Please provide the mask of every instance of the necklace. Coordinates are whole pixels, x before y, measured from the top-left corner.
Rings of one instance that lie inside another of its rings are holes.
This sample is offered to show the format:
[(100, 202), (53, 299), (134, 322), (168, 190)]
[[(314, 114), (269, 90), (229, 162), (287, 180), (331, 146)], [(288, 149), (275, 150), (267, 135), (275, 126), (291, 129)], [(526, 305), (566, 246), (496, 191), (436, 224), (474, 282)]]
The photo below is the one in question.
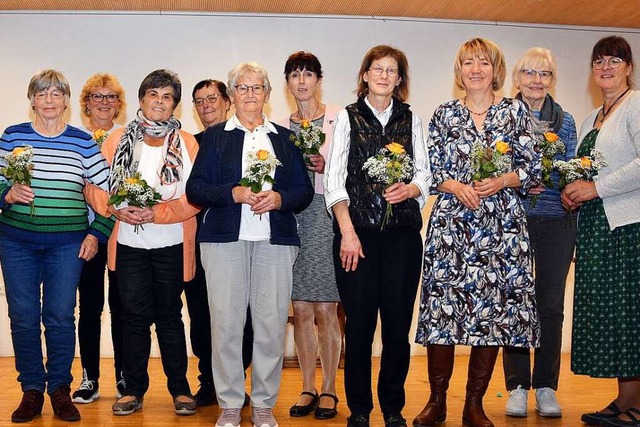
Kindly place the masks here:
[[(311, 122), (313, 121), (318, 111), (320, 106), (320, 102), (318, 102), (318, 103), (315, 110), (313, 114), (308, 120)], [(301, 113), (301, 109), (298, 109), (297, 114), (298, 117), (301, 122), (304, 120), (304, 119)]]
[(463, 99), (464, 106), (468, 109), (468, 111), (474, 115), (478, 116), (482, 116), (486, 114), (491, 107), (493, 104), (494, 106), (495, 98), (495, 94), (493, 94), (493, 98), (491, 103), (487, 108), (487, 109), (481, 112), (476, 112), (470, 109), (467, 104), (466, 99), (467, 101), (467, 99), (466, 95)]
[(602, 116), (599, 123), (603, 123), (606, 117), (611, 111), (612, 109), (617, 103), (621, 98), (629, 92), (630, 88), (627, 88), (622, 94), (618, 96), (608, 109), (605, 110), (605, 107), (604, 102), (601, 110)]

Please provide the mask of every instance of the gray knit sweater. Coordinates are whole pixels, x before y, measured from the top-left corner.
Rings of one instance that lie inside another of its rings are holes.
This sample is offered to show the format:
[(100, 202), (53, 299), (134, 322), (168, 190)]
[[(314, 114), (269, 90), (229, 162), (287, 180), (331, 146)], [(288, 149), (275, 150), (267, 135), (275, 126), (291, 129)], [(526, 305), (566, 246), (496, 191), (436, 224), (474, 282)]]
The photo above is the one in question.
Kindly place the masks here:
[[(611, 114), (603, 124), (596, 140), (595, 147), (603, 152), (608, 166), (599, 171), (596, 183), (596, 189), (599, 195), (603, 200), (605, 212), (611, 230), (624, 225), (640, 222), (640, 91), (632, 91)], [(594, 122), (600, 109), (599, 108), (588, 114), (581, 127), (578, 147), (589, 132), (594, 126)]]

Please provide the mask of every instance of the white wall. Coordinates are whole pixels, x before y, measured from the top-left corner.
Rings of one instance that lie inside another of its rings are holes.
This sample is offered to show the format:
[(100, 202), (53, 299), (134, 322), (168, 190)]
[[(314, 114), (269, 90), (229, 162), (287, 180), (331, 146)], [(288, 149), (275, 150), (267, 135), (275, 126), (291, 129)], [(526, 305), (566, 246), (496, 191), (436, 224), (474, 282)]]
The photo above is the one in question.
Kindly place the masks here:
[[(9, 13), (0, 13), (0, 81), (2, 85), (0, 107), (0, 129), (31, 119), (26, 90), (30, 77), (41, 68), (53, 68), (62, 71), (71, 82), (73, 98), (69, 113), (69, 123), (81, 124), (78, 94), (87, 77), (96, 72), (111, 72), (117, 76), (127, 91), (127, 112), (119, 119), (124, 123), (131, 120), (137, 108), (137, 89), (143, 78), (156, 68), (169, 68), (178, 73), (183, 83), (183, 100), (176, 113), (186, 130), (197, 132), (200, 126), (190, 98), (191, 88), (202, 78), (215, 78), (226, 81), (226, 74), (236, 63), (252, 60), (258, 61), (270, 71), (273, 90), (267, 112), (273, 120), (285, 116), (292, 106), (285, 87), (282, 72), (285, 60), (295, 50), (308, 50), (318, 55), (324, 67), (323, 101), (344, 106), (353, 101), (357, 70), (364, 53), (375, 44), (391, 44), (405, 51), (410, 62), (411, 94), (409, 102), (426, 123), (437, 105), (456, 96), (453, 80), (453, 59), (461, 43), (475, 36), (490, 38), (504, 50), (509, 70), (522, 52), (532, 46), (545, 46), (556, 52), (559, 68), (559, 80), (554, 96), (580, 123), (586, 114), (602, 102), (589, 80), (589, 61), (591, 48), (599, 38), (615, 32), (627, 38), (636, 53), (640, 56), (640, 31), (567, 27), (549, 27), (513, 24), (378, 18), (228, 15), (161, 14)], [(0, 355), (12, 355), (6, 300), (0, 297)], [(108, 314), (103, 321), (103, 347), (105, 356), (109, 354)], [(515, 93), (509, 75), (502, 94), (510, 96)], [(570, 323), (565, 326), (565, 344), (570, 334)], [(570, 318), (571, 288), (567, 296), (569, 307), (566, 312)], [(414, 346), (414, 352), (423, 352), (419, 346)], [(5, 292), (0, 283), (0, 295)], [(288, 352), (293, 350), (289, 341)]]

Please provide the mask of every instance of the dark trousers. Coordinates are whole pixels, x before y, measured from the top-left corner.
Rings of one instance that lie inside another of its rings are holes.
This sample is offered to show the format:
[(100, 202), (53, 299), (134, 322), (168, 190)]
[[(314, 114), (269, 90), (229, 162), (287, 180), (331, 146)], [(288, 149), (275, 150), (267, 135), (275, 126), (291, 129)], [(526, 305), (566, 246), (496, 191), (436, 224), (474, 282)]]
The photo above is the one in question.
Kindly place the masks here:
[(576, 234), (576, 222), (574, 217), (537, 217), (529, 216), (527, 220), (530, 239), (535, 261), (535, 282), (536, 300), (541, 326), (540, 347), (534, 350), (534, 365), (532, 375), (530, 364), (530, 350), (523, 348), (505, 347), (503, 351), (503, 364), (507, 390), (516, 389), (519, 385), (526, 389), (549, 387), (557, 391), (560, 366), (561, 354), (564, 301), (566, 279), (574, 253)]
[(183, 281), (183, 244), (157, 249), (140, 249), (117, 244), (116, 273), (123, 305), (124, 345), (123, 369), (128, 395), (143, 396), (149, 388), (148, 363), (151, 345), (150, 326), (155, 324), (163, 368), (166, 376), (168, 389), (172, 396), (191, 394), (186, 376), (187, 370), (187, 358), (184, 326), (181, 318)]
[[(105, 299), (105, 271), (107, 259), (107, 245), (100, 243), (98, 247), (98, 253), (89, 261), (84, 264), (78, 287), (79, 301), (78, 338), (82, 367), (86, 370), (88, 379), (96, 381), (100, 378), (100, 352), (101, 320)], [(115, 271), (108, 271), (108, 298), (111, 321), (111, 332), (114, 355), (114, 365), (116, 382), (120, 379), (122, 374), (123, 329), (121, 317), (122, 308)]]
[(347, 272), (342, 268), (339, 255), (341, 239), (340, 235), (335, 236), (333, 245), (336, 276), (339, 293), (346, 314), (345, 337), (345, 365), (344, 369), (347, 404), (352, 414), (368, 414), (373, 410), (371, 360), (373, 340), (379, 313), (381, 322), (382, 351), (378, 379), (378, 397), (382, 411), (386, 416), (400, 414), (405, 404), (404, 385), (410, 363), (410, 347), (408, 335), (410, 329), (420, 273), (422, 250), (421, 238), (418, 231), (379, 232), (375, 231), (363, 232), (357, 231), (365, 255), (355, 271)]
[[(184, 284), (185, 295), (190, 321), (190, 336), (192, 351), (198, 359), (198, 369), (200, 373), (197, 379), (203, 384), (213, 384), (211, 354), (212, 356), (211, 341), (211, 331), (210, 316), (205, 275), (201, 260), (199, 245), (196, 245), (196, 271), (194, 279)], [(252, 357), (253, 332), (251, 324), (250, 312), (248, 309), (243, 340), (243, 363), (245, 370), (250, 366)]]

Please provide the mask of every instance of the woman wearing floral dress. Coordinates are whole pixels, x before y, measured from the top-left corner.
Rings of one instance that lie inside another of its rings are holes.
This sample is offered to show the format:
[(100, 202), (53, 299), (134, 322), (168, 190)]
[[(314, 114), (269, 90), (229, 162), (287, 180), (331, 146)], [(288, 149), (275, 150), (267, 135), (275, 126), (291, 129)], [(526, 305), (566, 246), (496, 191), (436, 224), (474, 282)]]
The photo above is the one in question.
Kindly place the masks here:
[[(431, 190), (438, 197), (433, 208), (426, 235), (422, 292), (416, 341), (427, 346), (431, 396), (424, 409), (413, 422), (413, 426), (432, 426), (446, 419), (446, 393), (453, 368), (454, 345), (472, 345), (463, 417), (463, 426), (494, 426), (483, 411), (482, 400), (491, 378), (499, 346), (533, 347), (538, 345), (539, 330), (532, 273), (532, 258), (526, 226), (526, 215), (517, 191), (526, 192), (539, 178), (540, 158), (534, 149), (535, 143), (531, 119), (525, 105), (512, 99), (497, 97), (493, 92), (501, 88), (505, 74), (504, 56), (492, 41), (477, 38), (466, 42), (459, 50), (454, 68), (456, 83), (466, 94), (463, 98), (447, 102), (436, 110), (429, 125), (428, 147), (433, 174)], [(511, 167), (497, 176), (476, 181), (474, 175), (472, 147), (478, 144), (495, 149), (502, 142), (508, 144)]]
[(579, 207), (571, 365), (573, 373), (602, 378), (616, 378), (618, 387), (617, 397), (602, 411), (582, 414), (581, 420), (588, 425), (613, 426), (640, 426), (640, 418), (640, 276), (640, 92), (631, 90), (634, 67), (631, 48), (623, 37), (609, 36), (598, 41), (592, 51), (592, 78), (602, 93), (603, 105), (587, 116), (581, 127), (577, 156), (587, 156), (594, 147), (602, 152), (607, 163), (599, 172), (596, 181), (578, 180), (566, 186), (562, 194), (562, 203), (575, 211)]

